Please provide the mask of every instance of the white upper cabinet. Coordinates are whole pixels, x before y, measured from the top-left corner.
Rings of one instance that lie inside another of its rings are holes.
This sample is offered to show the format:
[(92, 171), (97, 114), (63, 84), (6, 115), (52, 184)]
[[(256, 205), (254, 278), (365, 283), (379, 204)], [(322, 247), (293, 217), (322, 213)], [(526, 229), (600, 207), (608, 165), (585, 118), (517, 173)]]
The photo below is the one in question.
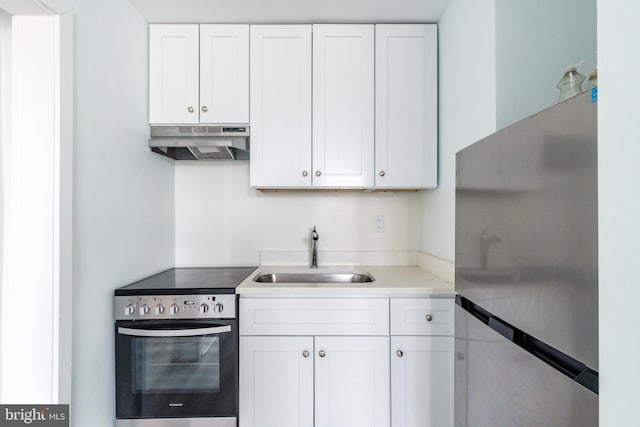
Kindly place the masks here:
[(193, 124), (199, 122), (199, 51), (198, 46), (199, 30), (198, 25), (151, 25), (149, 34), (150, 40), (150, 68), (149, 91), (149, 123), (178, 123)]
[(249, 122), (249, 25), (200, 25), (200, 123), (209, 123), (240, 124)]
[(374, 147), (374, 25), (313, 25), (313, 187), (371, 188), (374, 184), (373, 173)]
[(386, 24), (376, 26), (376, 110), (375, 129), (376, 141), (375, 188), (433, 188), (437, 186), (437, 26), (425, 24)]
[(251, 25), (251, 149), (250, 176), (251, 186), (264, 188), (311, 187), (311, 77), (311, 41), (312, 25)]
[(319, 24), (312, 27), (308, 25), (260, 25), (251, 27), (251, 186), (261, 188), (335, 188), (424, 189), (437, 187), (437, 26), (430, 24), (385, 24), (373, 25)]
[(234, 124), (249, 123), (249, 25), (242, 25), (150, 24), (150, 75), (149, 98), (149, 120), (151, 124), (194, 124), (201, 123)]

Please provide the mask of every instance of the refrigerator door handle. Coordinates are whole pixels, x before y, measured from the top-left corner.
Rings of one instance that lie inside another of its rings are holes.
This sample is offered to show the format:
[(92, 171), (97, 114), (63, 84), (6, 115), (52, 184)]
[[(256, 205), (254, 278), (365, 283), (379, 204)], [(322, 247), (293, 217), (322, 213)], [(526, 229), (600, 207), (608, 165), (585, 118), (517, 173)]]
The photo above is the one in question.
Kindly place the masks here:
[(473, 303), (469, 300), (465, 298), (460, 295), (456, 295), (456, 303), (460, 306), (465, 310), (485, 324), (488, 324), (492, 314), (483, 309), (479, 306)]
[(522, 347), (538, 358), (592, 391), (597, 394), (598, 392), (598, 373), (585, 365), (560, 351), (533, 337), (525, 334)]
[(598, 394), (598, 372), (586, 367), (586, 369), (575, 378), (575, 381), (597, 394)]
[(507, 339), (525, 350), (534, 356), (593, 392), (598, 395), (598, 372), (592, 369), (575, 359), (558, 350), (504, 321), (461, 295), (456, 295), (456, 303), (461, 307), (490, 328)]
[(491, 316), (487, 323), (488, 326), (510, 341), (516, 342), (516, 332), (517, 330), (505, 322), (502, 321), (498, 318)]

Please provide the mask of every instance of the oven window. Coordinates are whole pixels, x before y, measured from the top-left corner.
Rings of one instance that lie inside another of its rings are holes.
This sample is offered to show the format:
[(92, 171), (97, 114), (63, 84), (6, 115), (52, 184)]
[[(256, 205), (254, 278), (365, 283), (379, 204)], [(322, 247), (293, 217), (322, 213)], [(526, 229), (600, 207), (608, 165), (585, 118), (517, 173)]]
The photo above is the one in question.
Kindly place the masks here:
[(134, 393), (147, 392), (173, 393), (187, 390), (191, 392), (197, 391), (220, 392), (220, 338), (216, 336), (196, 336), (198, 337), (144, 338), (134, 338), (132, 348), (134, 365), (132, 374), (133, 378), (132, 384)]

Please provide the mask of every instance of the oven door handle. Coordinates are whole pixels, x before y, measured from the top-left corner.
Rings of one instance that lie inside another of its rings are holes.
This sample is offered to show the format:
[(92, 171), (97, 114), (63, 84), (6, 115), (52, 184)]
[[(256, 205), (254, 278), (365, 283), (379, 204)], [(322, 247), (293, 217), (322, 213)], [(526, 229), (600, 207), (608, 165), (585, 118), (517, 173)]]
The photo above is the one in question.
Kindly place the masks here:
[(204, 335), (217, 334), (231, 332), (231, 328), (230, 324), (225, 326), (221, 326), (192, 329), (167, 329), (163, 330), (159, 329), (142, 329), (134, 328), (118, 327), (118, 334), (142, 337), (188, 337)]

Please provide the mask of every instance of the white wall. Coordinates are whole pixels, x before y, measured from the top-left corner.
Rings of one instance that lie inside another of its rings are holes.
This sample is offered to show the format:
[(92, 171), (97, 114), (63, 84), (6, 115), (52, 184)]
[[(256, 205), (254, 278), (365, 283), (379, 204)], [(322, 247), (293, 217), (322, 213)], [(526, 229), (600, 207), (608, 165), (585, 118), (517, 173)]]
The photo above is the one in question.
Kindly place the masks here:
[(455, 205), (455, 152), (495, 131), (496, 115), (495, 42), (495, 9), (494, 0), (453, 0), (439, 24), (439, 185), (437, 190), (424, 192), (422, 196), (422, 251), (450, 261), (454, 261)]
[(74, 164), (73, 383), (71, 418), (74, 426), (112, 427), (115, 419), (114, 342), (112, 305), (113, 289), (172, 266), (174, 262), (173, 232), (173, 162), (148, 152), (147, 83), (147, 25), (127, 0), (76, 0), (74, 4), (75, 26), (75, 141)]
[(242, 1), (228, 0), (180, 0), (131, 0), (135, 7), (152, 23), (263, 23), (303, 23), (307, 22), (322, 23), (360, 23), (383, 22), (391, 23), (424, 22), (436, 22), (446, 7), (450, 0), (396, 0), (392, 1), (382, 0), (351, 0), (347, 1), (337, 0), (246, 0)]
[(566, 67), (582, 60), (588, 61), (580, 70), (587, 75), (596, 65), (596, 0), (572, 0), (532, 2), (521, 0), (487, 0), (476, 2), (468, 0), (453, 0), (440, 22), (440, 54), (439, 189), (425, 193), (423, 200), (422, 251), (449, 260), (454, 260), (455, 199), (455, 152), (493, 132), (552, 105), (556, 102), (558, 93), (556, 86)]
[(640, 371), (636, 368), (640, 351), (640, 312), (636, 302), (640, 300), (640, 281), (637, 267), (640, 256), (640, 230), (637, 222), (640, 217), (640, 171), (638, 167), (640, 156), (640, 82), (635, 76), (640, 68), (640, 28), (637, 21), (640, 16), (640, 3), (636, 0), (598, 0), (599, 126), (599, 249), (600, 391), (600, 427), (636, 426), (640, 417), (640, 407), (638, 403)]
[(496, 0), (495, 36), (496, 48), (496, 107), (497, 129), (501, 129), (513, 123), (552, 105), (557, 101), (559, 92), (556, 86), (567, 66), (576, 64), (583, 60), (587, 62), (578, 69), (586, 76), (596, 67), (596, 0)]
[[(238, 265), (257, 265), (259, 250), (308, 250), (311, 227), (316, 224), (320, 235), (319, 250), (369, 250), (402, 251), (419, 249), (419, 193), (309, 192), (260, 192), (249, 187), (249, 166), (247, 162), (176, 162), (176, 215), (176, 266)], [(374, 233), (374, 218), (377, 214), (385, 216), (385, 233)]]

